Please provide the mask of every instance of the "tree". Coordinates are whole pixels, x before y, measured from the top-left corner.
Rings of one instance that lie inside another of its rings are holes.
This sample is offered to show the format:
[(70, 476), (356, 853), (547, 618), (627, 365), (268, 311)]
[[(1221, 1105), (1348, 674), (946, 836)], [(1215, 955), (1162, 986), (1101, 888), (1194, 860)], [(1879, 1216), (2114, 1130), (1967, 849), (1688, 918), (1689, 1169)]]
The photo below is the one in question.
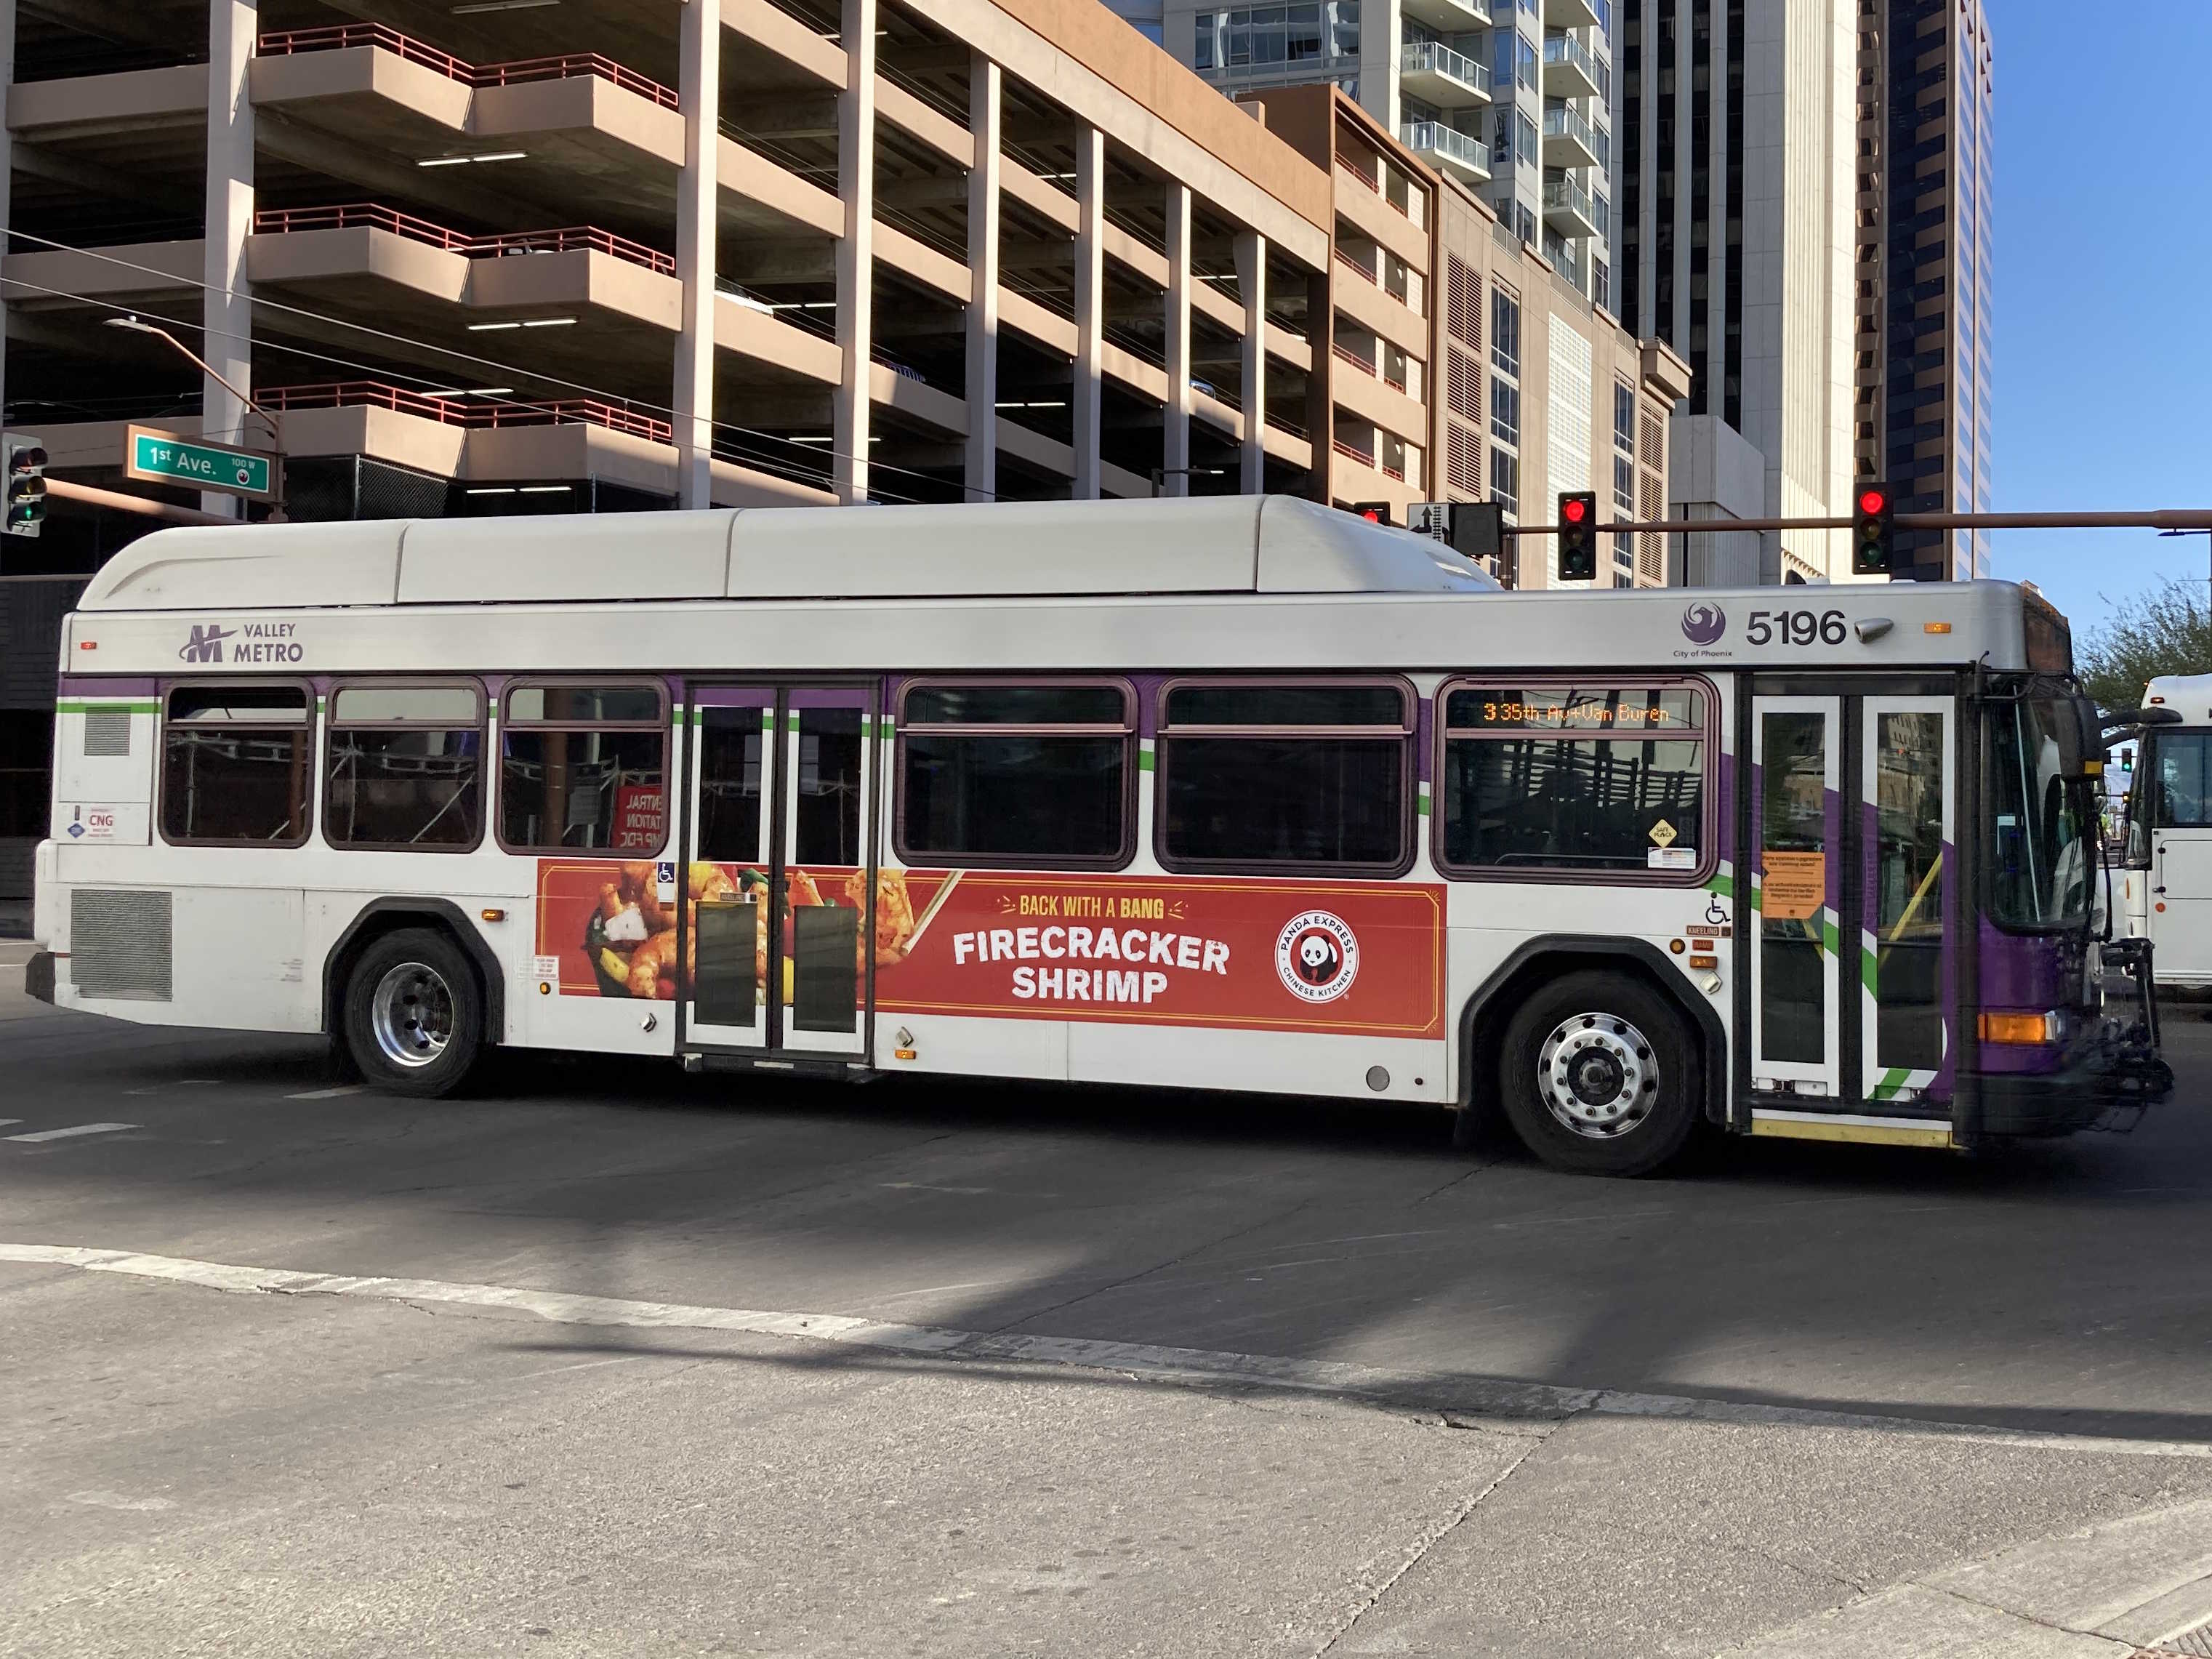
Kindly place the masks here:
[(2157, 676), (2212, 672), (2212, 606), (2207, 604), (2207, 584), (2202, 580), (2173, 579), (2117, 605), (2111, 621), (2091, 634), (2077, 652), (2077, 672), (2089, 695), (2104, 708), (2132, 708), (2139, 704), (2146, 681)]

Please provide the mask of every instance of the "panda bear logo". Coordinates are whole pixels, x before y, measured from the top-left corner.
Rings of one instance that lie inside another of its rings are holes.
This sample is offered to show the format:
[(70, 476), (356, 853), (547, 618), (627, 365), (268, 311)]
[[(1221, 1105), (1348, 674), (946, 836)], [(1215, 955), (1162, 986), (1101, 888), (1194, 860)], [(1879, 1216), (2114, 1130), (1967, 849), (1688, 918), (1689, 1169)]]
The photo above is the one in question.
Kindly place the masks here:
[(1325, 1003), (1340, 998), (1352, 986), (1358, 967), (1358, 945), (1352, 928), (1341, 919), (1330, 912), (1314, 910), (1292, 917), (1279, 932), (1275, 955), (1279, 977), (1290, 994), (1310, 1004)]

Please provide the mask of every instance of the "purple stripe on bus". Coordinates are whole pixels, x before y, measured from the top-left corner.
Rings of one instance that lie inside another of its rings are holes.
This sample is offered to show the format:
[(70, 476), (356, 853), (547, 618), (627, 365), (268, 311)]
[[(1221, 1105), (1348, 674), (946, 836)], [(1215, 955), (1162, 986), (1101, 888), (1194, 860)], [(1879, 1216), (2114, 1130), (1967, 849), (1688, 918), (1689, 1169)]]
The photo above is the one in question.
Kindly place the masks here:
[(1435, 702), (1432, 697), (1424, 696), (1417, 698), (1416, 732), (1417, 780), (1421, 783), (1433, 785), (1431, 763), (1435, 720)]
[[(2075, 1000), (2067, 991), (2066, 940), (2057, 936), (2019, 935), (2004, 933), (1984, 916), (1978, 919), (1982, 1006), (1988, 1010), (2039, 1012), (2068, 1006)], [(2031, 1074), (2055, 1072), (2062, 1067), (2064, 1057), (2062, 1048), (2036, 1045), (1978, 1043), (1980, 1070), (1994, 1073)]]
[(788, 707), (796, 709), (847, 709), (866, 707), (871, 694), (864, 688), (809, 688), (791, 690), (787, 694)]
[(741, 707), (760, 707), (773, 702), (774, 690), (767, 687), (717, 686), (696, 688), (692, 700), (695, 706), (704, 708)]
[(57, 697), (151, 697), (156, 694), (159, 683), (155, 678), (64, 674), (58, 678)]

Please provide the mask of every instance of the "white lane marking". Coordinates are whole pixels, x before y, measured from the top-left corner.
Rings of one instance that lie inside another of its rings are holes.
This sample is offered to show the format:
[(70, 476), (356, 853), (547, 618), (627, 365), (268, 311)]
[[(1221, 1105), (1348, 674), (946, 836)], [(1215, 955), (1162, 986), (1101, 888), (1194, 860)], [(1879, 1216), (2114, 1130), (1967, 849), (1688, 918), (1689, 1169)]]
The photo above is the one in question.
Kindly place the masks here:
[(25, 1120), (15, 1118), (0, 1118), (0, 1127), (7, 1127), (20, 1123)]
[(910, 1182), (887, 1182), (877, 1183), (881, 1188), (896, 1190), (918, 1190), (961, 1195), (978, 1195), (989, 1193), (994, 1189), (979, 1187), (951, 1186)]
[(212, 1079), (186, 1078), (170, 1080), (162, 1084), (131, 1090), (124, 1091), (127, 1097), (137, 1097), (157, 1095), (175, 1088), (214, 1085), (219, 1080)]
[(1038, 1334), (995, 1334), (824, 1314), (659, 1303), (475, 1283), (342, 1275), (270, 1268), (96, 1248), (0, 1242), (0, 1261), (68, 1267), (196, 1285), (229, 1293), (335, 1296), (389, 1302), (441, 1304), (523, 1311), (555, 1323), (625, 1328), (696, 1329), (813, 1340), (908, 1355), (1001, 1363), (1053, 1364), (1185, 1382), (1221, 1381), (1391, 1401), (1449, 1402), (1443, 1408), (1458, 1415), (1604, 1415), (1920, 1434), (1955, 1441), (2043, 1449), (2212, 1460), (2212, 1442), (2141, 1440), (2022, 1431), (1987, 1425), (1668, 1395), (1589, 1389), (1439, 1372), (1403, 1371), (1355, 1364)]
[(331, 1087), (286, 1095), (284, 1098), (295, 1101), (312, 1101), (329, 1099), (356, 1095), (366, 1091), (370, 1085), (364, 1084)]
[(133, 1123), (112, 1122), (95, 1122), (4, 1137), (9, 1141), (24, 1143), (44, 1143), (75, 1137), (135, 1129), (143, 1127)]

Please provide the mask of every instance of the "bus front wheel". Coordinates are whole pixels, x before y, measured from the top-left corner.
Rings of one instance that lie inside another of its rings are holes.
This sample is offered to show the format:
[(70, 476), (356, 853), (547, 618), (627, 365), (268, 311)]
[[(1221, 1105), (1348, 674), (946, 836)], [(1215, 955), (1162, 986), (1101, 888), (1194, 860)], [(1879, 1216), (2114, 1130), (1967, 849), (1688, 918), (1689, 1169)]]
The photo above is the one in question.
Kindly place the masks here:
[(393, 1092), (429, 1097), (447, 1096), (460, 1086), (475, 1061), (481, 1042), (483, 1001), (471, 962), (448, 936), (432, 929), (410, 927), (375, 939), (361, 952), (349, 975), (343, 1010), (343, 1031), (349, 1053), (367, 1082)]
[(1540, 985), (1515, 1014), (1504, 1042), (1499, 1083), (1505, 1114), (1522, 1143), (1546, 1164), (1569, 1171), (1627, 1176), (1653, 1172), (1680, 1151), (1697, 1122), (1695, 1055), (1681, 1019), (1659, 992), (1632, 975), (1583, 969)]

